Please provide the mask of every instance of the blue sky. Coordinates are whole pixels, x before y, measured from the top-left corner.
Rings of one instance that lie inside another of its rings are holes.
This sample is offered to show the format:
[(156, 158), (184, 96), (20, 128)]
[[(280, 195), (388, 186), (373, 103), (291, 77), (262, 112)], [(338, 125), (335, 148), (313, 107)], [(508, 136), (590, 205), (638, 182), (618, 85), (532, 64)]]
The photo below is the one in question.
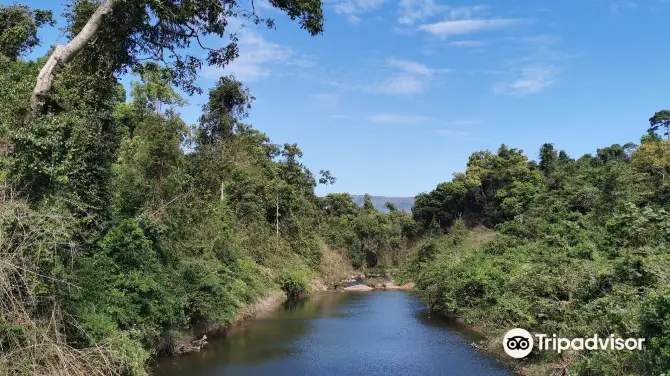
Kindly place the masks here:
[[(637, 142), (648, 126), (647, 119), (656, 111), (669, 107), (670, 51), (666, 48), (670, 0), (563, 0), (487, 1), (389, 0), (328, 0), (325, 4), (325, 33), (311, 38), (303, 29), (258, 0), (255, 6), (277, 21), (276, 31), (247, 26), (240, 33), (240, 57), (225, 70), (204, 68), (199, 83), (209, 88), (221, 74), (232, 73), (250, 88), (257, 99), (248, 121), (278, 143), (297, 142), (304, 152), (304, 163), (314, 172), (328, 168), (338, 180), (334, 187), (318, 188), (318, 193), (341, 191), (391, 196), (413, 196), (451, 178), (452, 173), (463, 171), (469, 155), (476, 150), (495, 150), (502, 143), (522, 149), (534, 160), (541, 143), (551, 142), (575, 158), (613, 143)], [(195, 123), (205, 97), (190, 97), (190, 105), (180, 111), (188, 122)], [(58, 15), (62, 9), (57, 0), (23, 0), (31, 6), (54, 9)], [(34, 53), (39, 54), (59, 37), (57, 28), (42, 31), (45, 46)], [(209, 40), (209, 44), (216, 47), (223, 41)]]

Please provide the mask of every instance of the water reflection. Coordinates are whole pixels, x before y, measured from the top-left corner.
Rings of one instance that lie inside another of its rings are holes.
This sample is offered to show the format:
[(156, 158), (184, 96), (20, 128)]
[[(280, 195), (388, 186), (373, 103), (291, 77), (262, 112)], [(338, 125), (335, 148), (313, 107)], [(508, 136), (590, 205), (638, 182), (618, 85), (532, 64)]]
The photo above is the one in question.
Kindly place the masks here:
[(456, 321), (445, 318), (438, 315), (429, 313), (428, 310), (423, 309), (416, 312), (415, 314), (418, 320), (423, 324), (428, 326), (458, 333), (469, 341), (474, 342), (485, 340), (485, 337), (469, 329), (464, 325)]
[(368, 376), (395, 375), (510, 375), (506, 369), (469, 346), (469, 339), (455, 333), (453, 323), (426, 315), (421, 302), (410, 294), (395, 291), (366, 293), (346, 292), (324, 294), (313, 298), (286, 303), (272, 314), (262, 319), (251, 321), (245, 329), (232, 332), (225, 338), (214, 340), (202, 352), (182, 357), (162, 359), (154, 373), (159, 376), (190, 375), (197, 376), (250, 375), (266, 376), (285, 375), (295, 376), (364, 374)]

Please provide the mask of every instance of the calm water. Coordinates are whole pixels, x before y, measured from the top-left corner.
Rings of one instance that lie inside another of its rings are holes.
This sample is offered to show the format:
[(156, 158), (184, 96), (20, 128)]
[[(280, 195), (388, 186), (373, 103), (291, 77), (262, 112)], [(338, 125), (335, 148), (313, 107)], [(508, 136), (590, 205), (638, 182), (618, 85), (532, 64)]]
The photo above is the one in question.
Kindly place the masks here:
[(512, 375), (506, 368), (469, 345), (473, 338), (442, 320), (428, 316), (422, 303), (411, 294), (397, 291), (378, 292), (332, 293), (285, 305), (268, 317), (250, 322), (246, 329), (229, 334), (226, 338), (214, 340), (199, 353), (173, 358), (164, 358), (154, 370), (157, 376), (187, 375), (192, 376), (253, 375), (258, 376), (293, 376), (334, 375), (353, 376), (420, 375), (481, 376)]

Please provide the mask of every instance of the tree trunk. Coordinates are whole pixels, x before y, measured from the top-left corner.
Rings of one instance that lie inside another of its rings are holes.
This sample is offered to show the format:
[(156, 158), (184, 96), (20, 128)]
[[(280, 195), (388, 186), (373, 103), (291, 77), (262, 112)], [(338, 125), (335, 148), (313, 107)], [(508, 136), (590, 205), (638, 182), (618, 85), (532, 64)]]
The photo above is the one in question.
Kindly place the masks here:
[(25, 122), (30, 121), (39, 114), (51, 90), (56, 74), (74, 58), (93, 38), (98, 31), (102, 22), (103, 17), (112, 12), (115, 0), (105, 0), (98, 8), (90, 18), (82, 29), (69, 43), (57, 46), (41, 70), (37, 78), (36, 84), (32, 93), (25, 118)]

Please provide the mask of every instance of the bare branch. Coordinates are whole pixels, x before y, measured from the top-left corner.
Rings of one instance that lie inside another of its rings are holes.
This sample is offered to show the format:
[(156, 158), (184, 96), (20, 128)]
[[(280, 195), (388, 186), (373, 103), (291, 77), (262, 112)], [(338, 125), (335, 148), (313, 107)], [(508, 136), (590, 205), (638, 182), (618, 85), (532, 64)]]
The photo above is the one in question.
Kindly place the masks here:
[(58, 45), (54, 50), (38, 75), (36, 84), (33, 90), (28, 106), (28, 110), (24, 119), (24, 124), (39, 114), (51, 90), (56, 74), (74, 58), (93, 38), (99, 29), (102, 23), (103, 17), (112, 12), (116, 0), (105, 0), (97, 9), (80, 32), (68, 43), (63, 45)]

